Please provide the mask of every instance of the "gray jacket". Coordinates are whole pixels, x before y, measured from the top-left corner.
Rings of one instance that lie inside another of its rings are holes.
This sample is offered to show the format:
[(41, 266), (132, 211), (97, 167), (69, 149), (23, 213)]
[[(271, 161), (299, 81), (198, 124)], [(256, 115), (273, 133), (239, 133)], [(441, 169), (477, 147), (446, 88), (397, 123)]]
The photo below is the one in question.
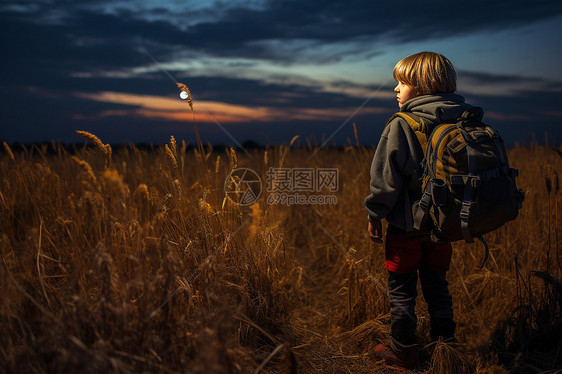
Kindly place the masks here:
[[(384, 129), (371, 164), (370, 175), (370, 195), (366, 197), (364, 201), (368, 214), (369, 220), (385, 218), (391, 224), (403, 230), (413, 231), (412, 204), (421, 198), (421, 187), (423, 151), (419, 142), (414, 133), (404, 119), (396, 116)], [(438, 124), (456, 122), (463, 112), (473, 106), (466, 104), (462, 96), (450, 93), (418, 96), (408, 101), (401, 108), (401, 112), (411, 112), (423, 118), (430, 130)]]

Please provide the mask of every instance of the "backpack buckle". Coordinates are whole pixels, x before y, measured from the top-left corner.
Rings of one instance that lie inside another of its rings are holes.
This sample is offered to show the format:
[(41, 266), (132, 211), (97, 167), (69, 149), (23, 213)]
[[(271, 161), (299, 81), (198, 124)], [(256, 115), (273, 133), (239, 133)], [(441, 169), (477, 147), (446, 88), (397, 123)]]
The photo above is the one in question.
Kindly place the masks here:
[(419, 206), (424, 212), (427, 211), (430, 205), (432, 198), (431, 194), (427, 191), (425, 191), (421, 199), (420, 198)]
[(486, 132), (491, 136), (489, 137), (495, 138), (499, 137), (499, 133), (492, 128), (493, 127), (487, 126), (486, 127)]
[(431, 194), (433, 203), (438, 207), (441, 207), (445, 205), (447, 201), (447, 192), (448, 192), (446, 183), (444, 180), (437, 178), (431, 178), (430, 180)]
[(461, 123), (456, 126), (458, 127), (463, 138), (466, 143), (471, 143), (475, 140), (463, 127), (463, 123)]
[(481, 183), (481, 178), (478, 176), (474, 176), (470, 177), (470, 183), (472, 187), (476, 189), (476, 188), (480, 187)]
[(471, 201), (463, 201), (462, 204), (462, 208), (460, 212), (460, 217), (462, 221), (468, 222), (470, 214), (470, 210), (472, 203)]

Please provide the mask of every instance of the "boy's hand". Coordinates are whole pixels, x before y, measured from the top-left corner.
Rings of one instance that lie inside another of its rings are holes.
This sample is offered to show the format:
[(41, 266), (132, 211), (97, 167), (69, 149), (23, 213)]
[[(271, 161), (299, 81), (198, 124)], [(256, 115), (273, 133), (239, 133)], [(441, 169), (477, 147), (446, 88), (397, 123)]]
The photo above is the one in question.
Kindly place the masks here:
[(370, 237), (373, 242), (377, 243), (381, 243), (383, 242), (382, 237), (382, 224), (381, 220), (377, 219), (376, 218), (373, 222), (369, 221), (368, 228), (368, 232)]

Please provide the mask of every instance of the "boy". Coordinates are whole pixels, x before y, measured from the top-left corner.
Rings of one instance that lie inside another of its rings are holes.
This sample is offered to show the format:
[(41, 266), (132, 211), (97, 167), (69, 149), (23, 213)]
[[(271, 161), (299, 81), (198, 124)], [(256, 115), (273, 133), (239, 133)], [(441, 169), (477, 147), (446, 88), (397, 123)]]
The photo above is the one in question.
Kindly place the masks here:
[[(370, 171), (370, 195), (364, 199), (369, 218), (368, 231), (370, 238), (375, 242), (382, 243), (382, 219), (386, 219), (388, 223), (385, 246), (386, 266), (389, 274), (388, 281), (391, 316), (391, 346), (377, 345), (374, 353), (389, 364), (409, 369), (417, 365), (418, 343), (415, 332), (416, 328), (415, 304), (418, 273), (430, 316), (432, 341), (441, 337), (446, 341), (454, 341), (455, 323), (453, 319), (452, 300), (445, 275), (449, 268), (452, 252), (451, 243), (432, 243), (426, 234), (413, 229), (412, 204), (421, 198), (421, 186), (423, 151), (416, 136), (405, 120), (398, 116), (390, 121), (385, 128), (375, 152)], [(413, 113), (422, 118), (429, 128), (429, 134), (437, 124), (454, 122), (471, 106), (465, 103), (463, 97), (456, 94), (456, 72), (450, 61), (442, 54), (431, 52), (421, 52), (402, 59), (394, 66), (393, 77), (398, 83), (395, 90), (400, 111)]]

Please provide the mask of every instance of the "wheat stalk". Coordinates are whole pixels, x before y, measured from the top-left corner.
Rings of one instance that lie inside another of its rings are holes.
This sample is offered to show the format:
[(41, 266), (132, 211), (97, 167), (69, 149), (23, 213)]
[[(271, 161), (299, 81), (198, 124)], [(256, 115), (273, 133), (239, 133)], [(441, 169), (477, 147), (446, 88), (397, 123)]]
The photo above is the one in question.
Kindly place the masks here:
[(218, 174), (220, 165), (220, 155), (218, 155), (216, 160), (215, 169), (215, 174)]
[(230, 148), (231, 164), (231, 169), (233, 170), (237, 168), (237, 166), (238, 162), (236, 153), (234, 147), (232, 147)]
[(175, 139), (173, 135), (170, 138), (170, 148), (173, 153), (173, 154), (177, 156), (177, 144)]
[(104, 153), (105, 157), (105, 169), (109, 168), (111, 164), (112, 149), (109, 144), (104, 144), (98, 137), (91, 133), (84, 131), (76, 130), (76, 133), (80, 136), (92, 142)]
[(356, 144), (357, 148), (361, 147), (360, 146), (358, 135), (357, 128), (355, 122), (353, 122), (354, 138), (355, 136)]
[(112, 154), (112, 149), (109, 143), (105, 145), (105, 154), (106, 158), (105, 167), (107, 169), (109, 168), (111, 164)]
[(167, 144), (166, 143), (165, 148), (166, 154), (169, 162), (172, 167), (177, 170), (178, 169), (178, 165), (177, 160), (175, 155)]
[(88, 140), (89, 140), (97, 146), (101, 151), (105, 153), (107, 152), (104, 144), (98, 137), (91, 133), (84, 131), (76, 130), (76, 133), (80, 136)]
[(182, 190), (181, 183), (178, 179), (174, 179), (173, 183), (172, 183), (174, 187), (177, 198), (177, 199), (181, 201), (182, 194)]
[(15, 161), (15, 159), (12, 151), (9, 145), (4, 141), (3, 144), (4, 148), (6, 152), (12, 160), (13, 161)]
[(179, 83), (176, 83), (177, 87), (182, 91), (184, 91), (188, 94), (187, 101), (191, 109), (193, 110), (193, 101), (191, 93), (189, 89), (185, 84), (181, 83), (177, 82)]
[(82, 170), (86, 175), (91, 183), (94, 184), (98, 181), (89, 163), (83, 160), (82, 160), (75, 156), (70, 157)]
[(197, 141), (197, 146), (201, 155), (201, 159), (205, 166), (206, 171), (207, 167), (206, 161), (209, 158), (205, 156), (205, 151), (203, 147), (197, 127), (195, 119), (195, 114), (193, 106), (193, 98), (191, 93), (188, 87), (185, 84), (177, 82), (176, 84), (179, 89), (186, 92), (188, 96), (187, 97), (187, 101), (192, 111), (194, 128)]
[(280, 162), (278, 168), (282, 168), (284, 161), (286, 157), (289, 152), (290, 148), (295, 142), (299, 137), (299, 135), (295, 135), (290, 142), (289, 145), (284, 147), (280, 147), (280, 152), (282, 152)]

